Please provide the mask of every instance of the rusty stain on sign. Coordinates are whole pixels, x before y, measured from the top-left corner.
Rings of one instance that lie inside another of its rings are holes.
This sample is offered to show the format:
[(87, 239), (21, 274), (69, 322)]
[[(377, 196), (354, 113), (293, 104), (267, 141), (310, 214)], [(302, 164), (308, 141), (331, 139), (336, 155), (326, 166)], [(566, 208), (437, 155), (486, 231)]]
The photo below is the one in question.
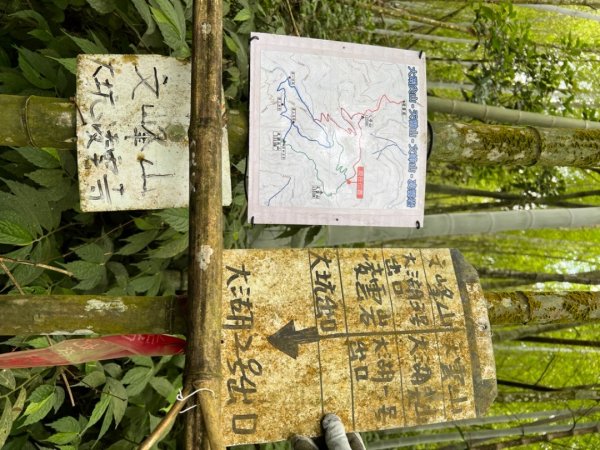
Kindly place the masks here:
[(289, 438), (293, 434), (318, 435), (321, 415), (330, 412), (338, 414), (349, 430), (365, 431), (401, 427), (482, 416), (495, 397), (496, 387), (490, 328), (483, 297), (476, 274), (457, 251), (445, 249), (283, 249), (279, 250), (234, 250), (224, 252), (223, 293), (223, 400), (223, 431), (227, 445), (273, 441)]
[[(81, 207), (83, 211), (107, 211), (137, 209), (153, 209), (188, 206), (189, 170), (188, 132), (190, 113), (191, 76), (189, 63), (172, 58), (156, 55), (79, 55), (77, 71), (77, 104), (80, 112), (77, 122), (78, 169)], [(231, 189), (227, 135), (224, 129), (223, 138), (223, 205), (231, 204)]]

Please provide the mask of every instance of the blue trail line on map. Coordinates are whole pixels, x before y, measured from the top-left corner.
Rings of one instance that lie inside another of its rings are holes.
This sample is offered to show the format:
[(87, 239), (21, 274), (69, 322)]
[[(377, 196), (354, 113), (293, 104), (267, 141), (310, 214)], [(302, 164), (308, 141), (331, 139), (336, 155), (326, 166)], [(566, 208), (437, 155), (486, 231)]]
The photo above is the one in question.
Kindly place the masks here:
[[(325, 149), (329, 149), (333, 147), (333, 144), (329, 142), (329, 137), (324, 127), (317, 121), (312, 112), (300, 93), (296, 86), (291, 86), (289, 77), (278, 85), (276, 92), (283, 92), (283, 97), (282, 106), (286, 109), (280, 113), (280, 116), (285, 118), (290, 121), (290, 126), (283, 136), (284, 140), (292, 129), (295, 128), (299, 135), (301, 137), (309, 141), (314, 142)], [(286, 83), (292, 89), (295, 91), (300, 101), (305, 107), (312, 120), (324, 133), (327, 139), (327, 144), (322, 144), (318, 139), (314, 139), (303, 134), (300, 129), (291, 118), (284, 114), (288, 112), (287, 103), (287, 94), (286, 89), (281, 87)]]
[(270, 198), (269, 199), (267, 202), (267, 206), (270, 206), (271, 201), (285, 189), (290, 183), (292, 178), (288, 176), (288, 180), (286, 184)]
[(375, 138), (383, 140), (387, 142), (389, 142), (389, 144), (382, 148), (374, 151), (372, 153), (373, 155), (379, 153), (376, 159), (380, 160), (379, 159), (382, 154), (384, 150), (390, 147), (397, 147), (400, 152), (401, 153), (405, 156), (407, 155), (406, 154), (395, 141), (392, 140), (384, 137), (378, 136), (371, 132), (371, 136), (375, 137)]

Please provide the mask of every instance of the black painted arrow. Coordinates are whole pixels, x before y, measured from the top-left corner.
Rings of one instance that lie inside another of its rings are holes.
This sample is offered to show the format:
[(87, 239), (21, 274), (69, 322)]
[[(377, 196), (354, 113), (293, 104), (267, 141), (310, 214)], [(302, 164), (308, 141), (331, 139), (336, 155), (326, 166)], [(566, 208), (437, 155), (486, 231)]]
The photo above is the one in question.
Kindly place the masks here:
[(317, 327), (312, 327), (301, 330), (296, 330), (295, 327), (294, 320), (291, 320), (279, 330), (267, 338), (269, 343), (284, 353), (295, 359), (298, 357), (299, 349), (299, 344), (317, 342), (320, 338)]
[(299, 352), (299, 345), (317, 342), (324, 339), (359, 337), (386, 336), (418, 334), (457, 331), (459, 328), (452, 327), (434, 328), (414, 330), (381, 331), (367, 332), (343, 333), (333, 333), (325, 335), (319, 335), (317, 327), (311, 327), (304, 329), (296, 330), (294, 320), (291, 320), (279, 330), (267, 338), (268, 342), (274, 347), (291, 357), (297, 359)]

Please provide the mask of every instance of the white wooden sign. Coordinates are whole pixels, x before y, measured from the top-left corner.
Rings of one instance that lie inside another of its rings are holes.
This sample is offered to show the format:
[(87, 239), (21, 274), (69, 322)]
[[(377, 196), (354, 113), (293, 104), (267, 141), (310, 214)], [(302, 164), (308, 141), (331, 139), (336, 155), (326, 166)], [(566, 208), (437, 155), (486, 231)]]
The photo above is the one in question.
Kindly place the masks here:
[[(78, 59), (77, 78), (77, 103), (79, 110), (77, 129), (78, 166), (81, 207), (83, 211), (108, 211), (138, 209), (155, 209), (187, 206), (189, 193), (189, 166), (188, 133), (190, 109), (191, 72), (189, 63), (172, 58), (156, 55), (80, 55)], [(226, 129), (223, 134), (223, 205), (231, 204), (231, 188), (227, 136)]]

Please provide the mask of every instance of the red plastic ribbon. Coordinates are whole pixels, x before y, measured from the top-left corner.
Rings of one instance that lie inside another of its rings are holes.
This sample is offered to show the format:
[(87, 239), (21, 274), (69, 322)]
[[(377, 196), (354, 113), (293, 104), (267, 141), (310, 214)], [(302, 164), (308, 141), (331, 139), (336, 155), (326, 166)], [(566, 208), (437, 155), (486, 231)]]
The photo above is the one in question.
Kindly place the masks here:
[(8, 369), (66, 365), (131, 356), (159, 356), (179, 354), (184, 352), (185, 346), (185, 340), (166, 335), (154, 334), (138, 334), (136, 335), (120, 335), (95, 338), (66, 340), (46, 348), (0, 354), (0, 369)]

